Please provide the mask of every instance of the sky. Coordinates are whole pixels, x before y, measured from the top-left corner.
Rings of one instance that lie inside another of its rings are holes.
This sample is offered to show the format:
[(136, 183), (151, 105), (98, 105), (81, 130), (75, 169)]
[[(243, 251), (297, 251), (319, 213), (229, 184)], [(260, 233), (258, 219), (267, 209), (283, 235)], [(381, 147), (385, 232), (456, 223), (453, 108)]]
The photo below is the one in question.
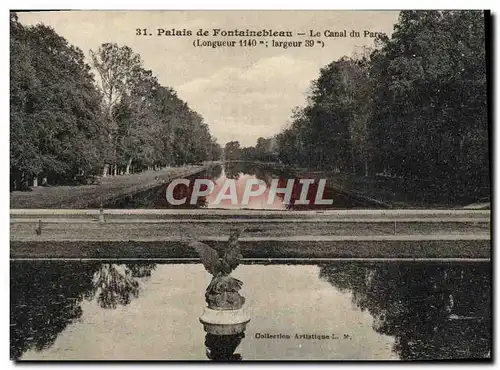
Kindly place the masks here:
[[(104, 42), (113, 42), (131, 47), (133, 51), (141, 55), (146, 69), (151, 69), (162, 85), (172, 87), (191, 108), (202, 115), (211, 132), (223, 147), (227, 141), (238, 140), (242, 146), (255, 145), (257, 138), (274, 136), (290, 123), (293, 107), (304, 106), (312, 81), (318, 77), (321, 68), (345, 55), (351, 56), (362, 51), (364, 46), (374, 47), (374, 37), (364, 37), (365, 31), (391, 33), (399, 15), (398, 11), (213, 11), (80, 11), (19, 13), (19, 20), (24, 24), (44, 23), (54, 28), (57, 33), (82, 50), (88, 58), (90, 49), (95, 50)], [(259, 30), (266, 29), (292, 31), (293, 37), (234, 37), (212, 36), (214, 29), (236, 30)], [(258, 44), (254, 47), (196, 47), (192, 44), (198, 39), (202, 41), (246, 40), (256, 38)], [(158, 29), (184, 31), (191, 30), (192, 36), (157, 36)], [(279, 41), (302, 41), (301, 47), (282, 48), (272, 46), (272, 39)], [(340, 32), (347, 31), (347, 37), (326, 37), (325, 32)], [(313, 39), (324, 42), (311, 47), (305, 47), (304, 41)], [(195, 34), (200, 28), (209, 31), (210, 36), (200, 37)], [(147, 29), (147, 35), (136, 35), (136, 28)], [(311, 30), (322, 35), (317, 38), (310, 37)], [(354, 31), (360, 32), (360, 37), (348, 37)], [(267, 46), (260, 44), (260, 40), (267, 41)]]

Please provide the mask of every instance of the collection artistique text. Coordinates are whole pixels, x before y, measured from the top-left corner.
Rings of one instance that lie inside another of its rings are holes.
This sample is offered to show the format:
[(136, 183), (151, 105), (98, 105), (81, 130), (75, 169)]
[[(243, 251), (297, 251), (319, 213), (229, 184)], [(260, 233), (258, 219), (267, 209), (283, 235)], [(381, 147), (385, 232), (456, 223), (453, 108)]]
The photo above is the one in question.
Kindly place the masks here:
[(272, 339), (285, 340), (294, 339), (317, 340), (341, 339), (353, 339), (349, 334), (344, 334), (340, 336), (335, 334), (299, 334), (297, 333), (292, 335), (288, 334), (284, 334), (256, 333), (255, 335), (255, 339)]

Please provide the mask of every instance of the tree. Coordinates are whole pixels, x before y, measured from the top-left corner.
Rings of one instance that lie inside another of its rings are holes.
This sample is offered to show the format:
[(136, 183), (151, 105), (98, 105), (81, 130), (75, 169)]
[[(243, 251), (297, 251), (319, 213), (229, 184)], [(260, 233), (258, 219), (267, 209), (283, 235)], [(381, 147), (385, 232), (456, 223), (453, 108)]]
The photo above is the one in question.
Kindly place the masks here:
[(391, 39), (387, 38), (379, 40), (380, 48), (373, 55), (372, 75), (376, 82), (374, 111), (371, 127), (371, 138), (377, 151), (378, 163), (389, 163), (392, 172), (409, 180), (407, 184), (416, 184), (415, 179), (427, 180), (440, 185), (434, 191), (453, 197), (471, 192), (478, 194), (478, 188), (489, 186), (487, 105), (486, 107), (486, 75), (483, 13), (474, 11), (402, 11)]
[(400, 178), (402, 191), (425, 193), (431, 198), (439, 198), (444, 201), (467, 202), (489, 195), (489, 152), (487, 110), (484, 17), (481, 11), (402, 11), (391, 37), (379, 35), (374, 51), (365, 49), (362, 53), (351, 58), (343, 57), (322, 68), (307, 97), (306, 107), (293, 111), (291, 124), (277, 136), (280, 159), (285, 162), (322, 170), (335, 169), (347, 173), (368, 175), (382, 172)]
[[(308, 96), (308, 105), (302, 109), (296, 109), (293, 113), (291, 126), (281, 135), (277, 138), (281, 158), (290, 161), (322, 169), (338, 169), (346, 171), (352, 162), (354, 145), (352, 139), (355, 132), (352, 128), (352, 123), (355, 118), (356, 110), (360, 110), (353, 92), (357, 87), (352, 81), (355, 69), (353, 68), (354, 62), (345, 57), (337, 61), (333, 62), (321, 69), (319, 77), (312, 82), (311, 90)], [(357, 81), (358, 85), (363, 82)]]
[(133, 160), (144, 166), (150, 167), (159, 161), (159, 155), (163, 150), (163, 142), (160, 138), (161, 132), (161, 125), (160, 118), (156, 112), (157, 108), (156, 94), (160, 86), (151, 71), (147, 71), (141, 68), (137, 71), (134, 77), (134, 82), (130, 88), (130, 92), (122, 96), (122, 98), (115, 108), (116, 112), (112, 115), (115, 117), (117, 126), (116, 139), (116, 155), (119, 168), (125, 168), (125, 173), (129, 175), (131, 165)]
[(93, 66), (97, 73), (99, 89), (81, 50), (69, 44), (51, 28), (41, 25), (26, 27), (19, 23), (15, 13), (10, 13), (11, 36), (10, 133), (11, 189), (29, 189), (28, 182), (39, 177), (46, 179), (48, 184), (66, 184), (91, 179), (98, 174), (130, 173), (132, 169), (139, 170), (219, 159), (222, 151), (202, 117), (181, 100), (173, 89), (160, 84), (152, 71), (143, 68), (141, 58), (128, 47), (110, 43), (102, 44), (98, 50), (90, 52)]
[(185, 102), (180, 99), (172, 88), (161, 86), (153, 72), (142, 68), (141, 58), (128, 47), (114, 44), (103, 44), (97, 52), (91, 52), (94, 65), (99, 73), (103, 95), (103, 105), (110, 129), (110, 141), (114, 149), (113, 162), (113, 174), (123, 171), (129, 174), (132, 164), (138, 169), (175, 164), (197, 163), (212, 158), (214, 154), (220, 157), (220, 149), (210, 134), (208, 126), (200, 115), (192, 110)]
[[(109, 142), (115, 149), (111, 159), (112, 163), (112, 171), (115, 176), (117, 172), (118, 153), (116, 151), (119, 139), (118, 132), (117, 116), (121, 110), (116, 109), (118, 104), (122, 103), (122, 98), (130, 93), (134, 83), (137, 83), (137, 79), (141, 69), (142, 61), (139, 55), (133, 52), (131, 48), (127, 46), (120, 47), (115, 43), (103, 43), (97, 51), (90, 51), (93, 66), (98, 73), (103, 100), (103, 109), (106, 117), (109, 130)], [(109, 165), (107, 162), (104, 167), (103, 175), (106, 176)]]
[(343, 58), (341, 67), (346, 87), (346, 94), (345, 98), (348, 105), (349, 117), (349, 131), (351, 146), (351, 163), (352, 173), (355, 174), (359, 172), (361, 166), (365, 176), (368, 176), (368, 165), (370, 150), (368, 136), (368, 127), (372, 112), (373, 98), (373, 84), (370, 78), (369, 68), (370, 66), (369, 62), (370, 48), (364, 48), (363, 53), (352, 58)]
[(237, 141), (231, 141), (227, 143), (226, 144), (224, 150), (224, 155), (226, 160), (239, 160), (241, 157), (241, 147), (239, 142)]
[(223, 150), (221, 146), (217, 143), (216, 138), (212, 136), (211, 139), (211, 155), (210, 159), (213, 161), (216, 161), (221, 160), (223, 152)]
[(84, 61), (84, 56), (81, 50), (69, 44), (51, 28), (43, 25), (26, 27), (20, 24), (15, 15), (11, 15), (11, 38), (10, 129), (11, 137), (10, 146), (12, 189), (25, 189), (29, 179), (46, 178), (49, 183), (70, 183), (78, 176), (85, 178), (96, 173), (99, 161), (108, 148), (104, 145), (95, 145), (101, 143), (106, 131), (99, 108), (101, 98), (94, 85), (94, 80), (89, 67)]

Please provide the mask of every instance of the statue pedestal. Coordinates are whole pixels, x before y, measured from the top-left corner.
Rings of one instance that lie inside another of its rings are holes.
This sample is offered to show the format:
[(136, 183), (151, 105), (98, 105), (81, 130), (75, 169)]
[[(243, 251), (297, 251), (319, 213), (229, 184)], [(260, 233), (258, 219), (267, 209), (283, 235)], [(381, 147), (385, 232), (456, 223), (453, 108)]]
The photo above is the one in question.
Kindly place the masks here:
[(201, 317), (199, 318), (204, 327), (205, 332), (216, 335), (232, 335), (240, 333), (244, 331), (248, 322), (250, 321), (250, 318), (243, 308), (235, 310), (217, 310), (206, 307)]

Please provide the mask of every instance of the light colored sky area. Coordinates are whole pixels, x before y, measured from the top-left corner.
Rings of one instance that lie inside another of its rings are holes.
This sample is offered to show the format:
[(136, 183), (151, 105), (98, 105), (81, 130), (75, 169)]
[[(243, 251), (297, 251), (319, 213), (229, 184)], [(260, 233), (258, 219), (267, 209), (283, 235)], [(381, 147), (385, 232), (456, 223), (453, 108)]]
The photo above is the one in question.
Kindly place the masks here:
[[(51, 26), (71, 43), (82, 49), (88, 58), (90, 48), (96, 50), (101, 43), (112, 42), (129, 46), (143, 58), (145, 68), (152, 69), (162, 85), (173, 87), (188, 105), (203, 116), (212, 133), (222, 145), (231, 140), (238, 140), (244, 146), (254, 145), (259, 136), (267, 137), (277, 133), (288, 124), (294, 107), (303, 105), (312, 80), (318, 77), (320, 68), (345, 55), (349, 56), (362, 50), (362, 46), (373, 46), (373, 37), (364, 37), (364, 31), (392, 33), (399, 11), (68, 11), (64, 12), (32, 12), (19, 14), (20, 21), (25, 24), (43, 23)], [(247, 40), (255, 37), (197, 37), (196, 32), (201, 28), (213, 34), (213, 29), (238, 30), (258, 30), (267, 29), (293, 31), (293, 38), (274, 37), (256, 38), (257, 42), (261, 40), (267, 41), (267, 45), (258, 43), (255, 47), (230, 47), (220, 48), (194, 47), (192, 42), (198, 39), (204, 41)], [(158, 28), (192, 31), (193, 36), (156, 36)], [(305, 47), (304, 41), (312, 39), (309, 35), (310, 30), (321, 32), (324, 46)], [(284, 49), (272, 45), (272, 39), (279, 41), (302, 41), (302, 47)], [(324, 37), (326, 30), (333, 32), (347, 31), (348, 36), (352, 30), (360, 32), (360, 37)], [(146, 28), (153, 36), (136, 36), (136, 28)], [(306, 36), (296, 35), (303, 32)]]

